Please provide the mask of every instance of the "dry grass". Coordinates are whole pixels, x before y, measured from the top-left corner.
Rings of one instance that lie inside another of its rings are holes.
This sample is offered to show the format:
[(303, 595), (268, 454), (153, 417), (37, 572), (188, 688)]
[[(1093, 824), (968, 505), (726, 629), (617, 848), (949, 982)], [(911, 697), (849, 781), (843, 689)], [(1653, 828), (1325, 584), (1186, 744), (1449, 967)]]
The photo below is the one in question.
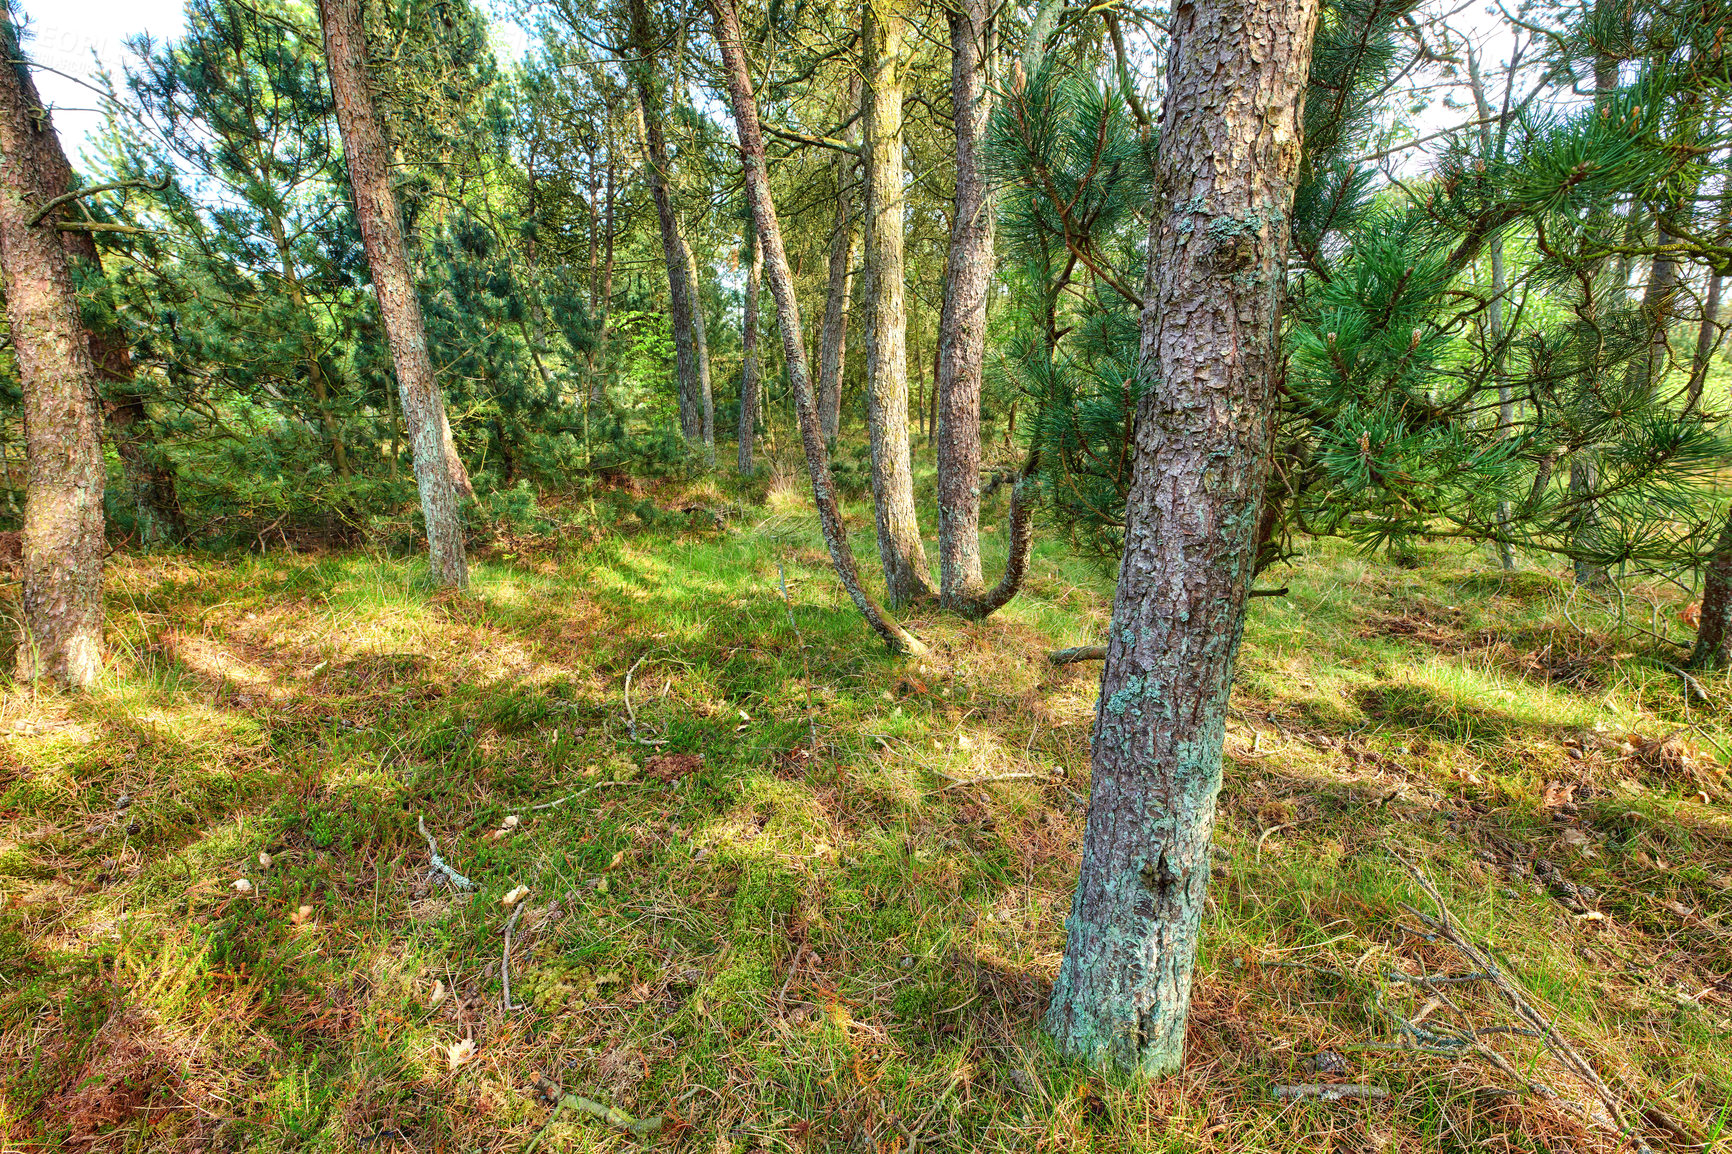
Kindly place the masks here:
[[(563, 543), (517, 539), (478, 564), (470, 597), (428, 597), (415, 565), (368, 555), (116, 558), (111, 570), (113, 671), (97, 692), (71, 699), (11, 687), (0, 700), (0, 1131), (8, 1150), (304, 1149), (522, 1150), (539, 1133), (547, 1149), (1312, 1151), (1617, 1150), (1618, 1141), (1571, 1111), (1588, 1097), (1533, 1038), (1495, 1033), (1486, 1044), (1560, 1097), (1547, 1100), (1477, 1056), (1397, 1050), (1397, 1020), (1481, 1030), (1510, 1020), (1492, 990), (1468, 983), (1441, 1002), (1400, 975), (1460, 973), (1461, 962), (1400, 909), (1420, 898), (1391, 849), (1425, 863), (1455, 908), (1633, 1108), (1655, 1107), (1700, 1137), (1717, 1134), (1732, 1093), (1732, 826), (1724, 713), (1697, 708), (1603, 615), (1544, 576), (1485, 577), (1461, 554), (1401, 572), (1325, 547), (1286, 578), (1291, 597), (1255, 603), (1235, 701), (1212, 899), (1183, 1075), (1132, 1086), (1059, 1060), (1038, 1032), (1078, 861), (1095, 669), (1046, 665), (1046, 649), (1097, 638), (1108, 610), (1099, 579), (1056, 549), (1039, 557), (1027, 596), (987, 624), (918, 616), (931, 658), (896, 662), (877, 650), (842, 599), (792, 490), (717, 530), (573, 531)], [(590, 1115), (550, 1114), (536, 1077), (663, 1125), (648, 1142)], [(1270, 1085), (1323, 1078), (1371, 1082), (1391, 1091), (1381, 1102), (1275, 1104)], [(429, 878), (421, 814), (448, 861), (480, 886), (471, 896)], [(502, 1002), (503, 895), (529, 887), (512, 935), (510, 1010)], [(786, 565), (806, 660), (776, 590), (778, 559)], [(953, 780), (1014, 771), (1045, 776), (948, 790)], [(1343, 1055), (1346, 1074), (1315, 1073), (1321, 1051)]]

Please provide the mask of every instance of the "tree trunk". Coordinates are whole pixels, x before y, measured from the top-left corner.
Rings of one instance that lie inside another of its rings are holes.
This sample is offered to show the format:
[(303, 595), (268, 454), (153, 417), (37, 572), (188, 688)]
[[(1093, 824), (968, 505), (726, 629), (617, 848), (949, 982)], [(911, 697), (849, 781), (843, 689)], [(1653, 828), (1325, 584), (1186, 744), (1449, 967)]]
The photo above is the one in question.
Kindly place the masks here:
[(1691, 668), (1702, 670), (1725, 670), (1732, 664), (1732, 509), (1728, 509), (1726, 522), (1706, 565), (1697, 639), (1689, 663)]
[[(1504, 349), (1505, 335), (1504, 296), (1507, 286), (1503, 257), (1503, 234), (1499, 232), (1493, 235), (1488, 244), (1491, 276), (1491, 301), (1487, 312), (1489, 335), (1493, 350), (1493, 369), (1498, 391), (1498, 440), (1510, 437), (1514, 422), (1514, 400), (1506, 369)], [(1470, 84), (1480, 122), (1479, 131), (1482, 146), (1488, 158), (1501, 160), (1507, 126), (1500, 122), (1494, 135), (1493, 120), (1476, 49), (1469, 45), (1468, 56)], [(1495, 543), (1501, 569), (1512, 571), (1516, 568), (1513, 550), (1507, 538), (1511, 516), (1510, 502), (1502, 501), (1498, 509), (1499, 528), (1506, 538)]]
[(990, 61), (996, 44), (989, 0), (963, 0), (947, 13), (952, 51), (952, 106), (954, 111), (956, 183), (945, 287), (940, 318), (936, 375), (937, 461), (937, 508), (942, 605), (955, 610), (979, 599), (984, 589), (979, 543), (980, 406), (986, 331), (986, 302), (993, 268), (994, 204), (980, 169), (979, 145), (991, 112)]
[(681, 432), (690, 443), (701, 438), (700, 384), (693, 327), (695, 296), (667, 181), (669, 164), (654, 73), (653, 38), (646, 0), (632, 0), (630, 11), (632, 42), (640, 56), (630, 67), (636, 95), (636, 118), (647, 180), (656, 209), (669, 287), (669, 318), (675, 344)]
[(750, 250), (745, 293), (742, 340), (742, 377), (738, 440), (738, 470), (741, 476), (751, 476), (755, 470), (753, 456), (758, 396), (758, 311), (761, 286), (762, 249), (757, 240), (755, 225), (747, 224), (746, 242)]
[(699, 426), (708, 466), (713, 468), (715, 464), (714, 423), (714, 410), (711, 368), (707, 344), (707, 325), (701, 295), (701, 278), (698, 271), (698, 264), (688, 241), (682, 233), (680, 240), (681, 248), (691, 277), (693, 313), (693, 339), (699, 377)]
[(934, 595), (914, 505), (909, 428), (904, 269), (902, 127), (902, 63), (905, 17), (894, 0), (871, 0), (862, 7), (862, 50), (865, 181), (864, 226), (866, 285), (866, 391), (878, 544), (892, 606)]
[(1228, 697), (1252, 571), (1252, 538), (1268, 470), (1288, 217), (1301, 147), (1300, 116), (1318, 0), (1201, 0), (1175, 9), (1157, 156), (1141, 349), (1142, 372), (1153, 385), (1139, 405), (1126, 535), (1091, 752), (1092, 788), (1079, 883), (1067, 923), (1067, 947), (1045, 1023), (1065, 1052), (1153, 1077), (1179, 1067), (1206, 886)]
[[(100, 325), (86, 328), (91, 357), (102, 386), (101, 405), (108, 431), (114, 441), (143, 542), (147, 545), (170, 543), (184, 538), (187, 531), (178, 497), (176, 478), (172, 463), (156, 444), (143, 393), (138, 390), (131, 352), (125, 333), (114, 327)], [(74, 189), (74, 174), (55, 133), (45, 133), (38, 142), (39, 150), (29, 172), (35, 183), (34, 200), (39, 204)], [(73, 230), (59, 233), (59, 241), (68, 257), (75, 284), (81, 264), (99, 278), (103, 273), (100, 257), (91, 232)], [(25, 98), (31, 108), (43, 107), (33, 80), (26, 71), (19, 76)]]
[[(827, 295), (821, 331), (819, 374), (819, 405), (821, 426), (826, 439), (833, 439), (839, 434), (841, 387), (845, 364), (846, 340), (854, 262), (858, 245), (854, 222), (854, 204), (859, 189), (854, 170), (860, 158), (838, 153), (835, 159), (837, 195), (829, 252)], [(849, 106), (859, 108), (861, 81), (857, 73), (850, 73)], [(843, 138), (846, 143), (857, 143), (858, 129), (850, 125)]]
[(443, 400), (432, 368), (422, 316), (405, 251), (397, 204), (390, 183), (386, 138), (367, 82), (365, 42), (359, 0), (318, 0), (329, 75), (360, 228), (383, 321), (390, 344), (428, 538), (433, 581), (440, 586), (464, 587), (467, 583), (465, 546), (458, 497), (469, 483), (452, 441)]
[(762, 133), (733, 0), (710, 0), (737, 130), (748, 198), (764, 259), (764, 267), (775, 302), (784, 355), (821, 528), (836, 572), (859, 611), (892, 650), (916, 654), (927, 652), (923, 645), (882, 612), (863, 587), (841, 518), (810, 377), (797, 299), (768, 182)]
[(28, 72), (11, 10), (0, 11), (0, 39), (10, 60), (0, 64), (0, 265), (4, 272), (6, 310), (22, 388), (27, 477), (21, 546), (22, 600), (16, 675), (21, 681), (48, 678), (72, 688), (87, 688), (101, 672), (103, 653), (104, 468), (96, 370), (79, 312), (69, 265), (53, 216), (35, 224), (37, 183), (60, 148)]
[(597, 361), (600, 371), (590, 380), (589, 405), (606, 404), (605, 378), (615, 259), (615, 200), (616, 160), (613, 140), (612, 119), (610, 114), (607, 136), (609, 158), (606, 173), (604, 257), (597, 329)]

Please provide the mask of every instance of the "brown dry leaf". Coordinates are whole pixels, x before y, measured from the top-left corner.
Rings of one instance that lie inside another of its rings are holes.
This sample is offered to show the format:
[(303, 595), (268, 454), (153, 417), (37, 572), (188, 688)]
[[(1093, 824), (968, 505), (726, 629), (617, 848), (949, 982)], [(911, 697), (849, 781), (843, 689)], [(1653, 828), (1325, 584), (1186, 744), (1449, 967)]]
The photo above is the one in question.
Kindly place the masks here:
[(1576, 783), (1564, 783), (1556, 781), (1550, 781), (1545, 784), (1542, 801), (1542, 806), (1547, 809), (1555, 809), (1573, 802), (1576, 787)]
[(473, 1059), (477, 1048), (475, 1042), (471, 1039), (465, 1039), (458, 1042), (452, 1043), (447, 1046), (448, 1069), (454, 1070)]
[(697, 772), (703, 768), (703, 754), (677, 753), (652, 755), (647, 761), (644, 768), (647, 775), (665, 782), (676, 780)]

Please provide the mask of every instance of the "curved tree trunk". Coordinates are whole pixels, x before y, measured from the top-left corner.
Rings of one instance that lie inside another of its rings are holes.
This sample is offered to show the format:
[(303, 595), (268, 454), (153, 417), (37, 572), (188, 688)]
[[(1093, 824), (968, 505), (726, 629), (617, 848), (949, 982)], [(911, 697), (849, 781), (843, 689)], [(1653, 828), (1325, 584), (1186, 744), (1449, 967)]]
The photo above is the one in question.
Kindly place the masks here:
[(862, 49), (865, 182), (864, 209), (867, 407), (878, 542), (891, 604), (902, 605), (934, 593), (919, 529), (913, 492), (909, 427), (904, 280), (904, 173), (902, 155), (902, 63), (905, 17), (895, 0), (869, 0), (862, 8)]
[(456, 455), (441, 395), (429, 355), (422, 316), (405, 250), (398, 208), (390, 185), (387, 142), (367, 81), (365, 43), (359, 0), (318, 0), (329, 75), (360, 228), (383, 321), (390, 344), (428, 538), (433, 579), (437, 585), (463, 588), (467, 583), (466, 547), (457, 497), (469, 482)]
[[(827, 295), (821, 331), (818, 401), (822, 431), (826, 439), (834, 439), (839, 433), (842, 377), (845, 365), (847, 327), (858, 238), (854, 226), (854, 211), (858, 188), (855, 172), (858, 157), (839, 153), (835, 158), (837, 197), (829, 249)], [(858, 74), (851, 74), (848, 93), (850, 106), (858, 109), (860, 101), (860, 80)], [(851, 125), (842, 139), (848, 143), (856, 143), (859, 131)]]
[(56, 226), (57, 215), (35, 224), (37, 182), (60, 148), (28, 72), (11, 12), (0, 11), (0, 41), (10, 60), (0, 63), (0, 264), (4, 271), (6, 312), (22, 384), (27, 481), (22, 538), (22, 606), (16, 672), (20, 681), (47, 678), (76, 689), (90, 685), (101, 671), (103, 650), (104, 469), (96, 371), (79, 313), (69, 263)]
[(764, 257), (764, 266), (775, 302), (787, 373), (791, 383), (801, 435), (821, 527), (838, 576), (864, 618), (892, 650), (920, 655), (926, 648), (878, 607), (863, 587), (840, 514), (810, 377), (797, 299), (768, 183), (762, 134), (733, 0), (711, 0), (711, 9), (737, 128), (748, 199)]
[(1045, 1022), (1063, 1051), (1153, 1077), (1179, 1067), (1203, 907), (1230, 685), (1252, 571), (1252, 538), (1268, 469), (1287, 225), (1301, 145), (1301, 115), (1318, 0), (1200, 0), (1174, 9), (1167, 89), (1160, 123), (1140, 359), (1152, 387), (1139, 405), (1126, 538), (1092, 743), (1092, 787), (1079, 882), (1068, 921), (1066, 951)]
[(979, 544), (980, 474), (980, 405), (985, 349), (987, 296), (993, 268), (994, 204), (980, 167), (979, 149), (991, 108), (989, 72), (995, 37), (989, 0), (962, 0), (958, 7), (947, 12), (952, 50), (952, 106), (954, 111), (956, 181), (945, 289), (941, 310), (936, 367), (937, 469), (937, 507), (942, 605), (959, 611), (978, 602), (985, 590)]
[(742, 338), (742, 377), (738, 440), (738, 470), (741, 476), (751, 476), (755, 470), (753, 458), (759, 384), (758, 343), (758, 317), (763, 259), (755, 225), (747, 224), (746, 241), (750, 251), (745, 293)]

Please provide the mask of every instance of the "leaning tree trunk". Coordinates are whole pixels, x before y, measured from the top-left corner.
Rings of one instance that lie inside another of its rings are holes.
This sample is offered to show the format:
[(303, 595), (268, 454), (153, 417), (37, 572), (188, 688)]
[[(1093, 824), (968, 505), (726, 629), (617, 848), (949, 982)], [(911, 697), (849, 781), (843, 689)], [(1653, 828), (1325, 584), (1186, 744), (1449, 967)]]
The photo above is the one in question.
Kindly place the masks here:
[(952, 100), (956, 139), (956, 184), (944, 298), (942, 303), (935, 370), (938, 520), (942, 605), (971, 617), (983, 616), (1001, 606), (1015, 591), (1025, 570), (1033, 535), (1026, 494), (1033, 473), (1025, 469), (1012, 492), (1010, 556), (1006, 578), (988, 602), (985, 595), (979, 544), (980, 406), (985, 346), (987, 299), (993, 267), (994, 203), (980, 167), (980, 146), (991, 111), (990, 67), (996, 41), (991, 6), (986, 0), (963, 0), (947, 13), (952, 47)]
[(746, 242), (750, 250), (745, 293), (742, 338), (741, 400), (738, 426), (738, 470), (741, 476), (751, 476), (755, 469), (753, 456), (759, 384), (758, 343), (758, 318), (762, 265), (762, 247), (757, 241), (755, 225), (747, 224)]
[(866, 282), (866, 395), (878, 542), (890, 603), (900, 605), (934, 594), (914, 504), (909, 434), (904, 281), (904, 171), (902, 159), (902, 60), (905, 16), (898, 8), (899, 0), (869, 0), (862, 8), (863, 117), (865, 174), (864, 223)]
[(464, 537), (458, 502), (459, 487), (468, 485), (452, 444), (443, 401), (429, 355), (424, 324), (404, 246), (398, 209), (390, 182), (388, 145), (368, 83), (365, 42), (359, 0), (318, 0), (329, 75), (362, 238), (392, 354), (427, 533), (433, 579), (437, 585), (462, 587), (468, 584)]
[(699, 427), (708, 465), (713, 468), (715, 464), (714, 425), (714, 407), (710, 360), (707, 343), (707, 327), (701, 295), (701, 280), (696, 259), (688, 240), (681, 234), (680, 244), (689, 273), (693, 299), (693, 340), (699, 378)]
[(1701, 600), (1697, 639), (1689, 663), (1691, 668), (1705, 670), (1725, 670), (1732, 664), (1732, 509), (1728, 509), (1726, 521), (1706, 565), (1703, 595)]
[[(854, 203), (857, 198), (855, 167), (859, 160), (858, 155), (838, 153), (835, 158), (837, 194), (829, 251), (827, 295), (821, 330), (818, 400), (822, 431), (828, 440), (839, 434), (842, 378), (845, 364), (846, 338), (853, 278), (853, 266), (858, 245), (854, 222)], [(861, 89), (859, 75), (850, 75), (849, 106), (859, 109)], [(843, 142), (857, 144), (858, 129), (851, 125), (846, 131)]]
[(1319, 0), (1200, 0), (1174, 9), (1167, 92), (1160, 120), (1140, 362), (1151, 387), (1139, 405), (1126, 536), (1092, 744), (1092, 787), (1079, 883), (1067, 923), (1067, 947), (1045, 1022), (1062, 1048), (1075, 1056), (1153, 1076), (1179, 1066), (1206, 885), (1229, 690), (1252, 571), (1252, 538), (1267, 474), (1288, 216), (1301, 146), (1301, 107)]
[(841, 518), (810, 377), (798, 304), (768, 183), (762, 132), (733, 0), (711, 0), (710, 4), (735, 119), (748, 198), (776, 308), (785, 361), (821, 527), (838, 576), (862, 615), (892, 650), (915, 654), (926, 653), (925, 647), (882, 611), (865, 590)]
[(0, 42), (8, 51), (8, 61), (0, 64), (0, 264), (4, 274), (6, 312), (20, 377), (27, 464), (26, 498), (22, 534), (22, 603), (16, 671), (19, 680), (48, 678), (73, 688), (87, 688), (101, 671), (103, 647), (104, 468), (96, 370), (80, 317), (69, 265), (53, 216), (37, 221), (36, 182), (60, 147), (30, 80), (10, 10), (0, 11)]

